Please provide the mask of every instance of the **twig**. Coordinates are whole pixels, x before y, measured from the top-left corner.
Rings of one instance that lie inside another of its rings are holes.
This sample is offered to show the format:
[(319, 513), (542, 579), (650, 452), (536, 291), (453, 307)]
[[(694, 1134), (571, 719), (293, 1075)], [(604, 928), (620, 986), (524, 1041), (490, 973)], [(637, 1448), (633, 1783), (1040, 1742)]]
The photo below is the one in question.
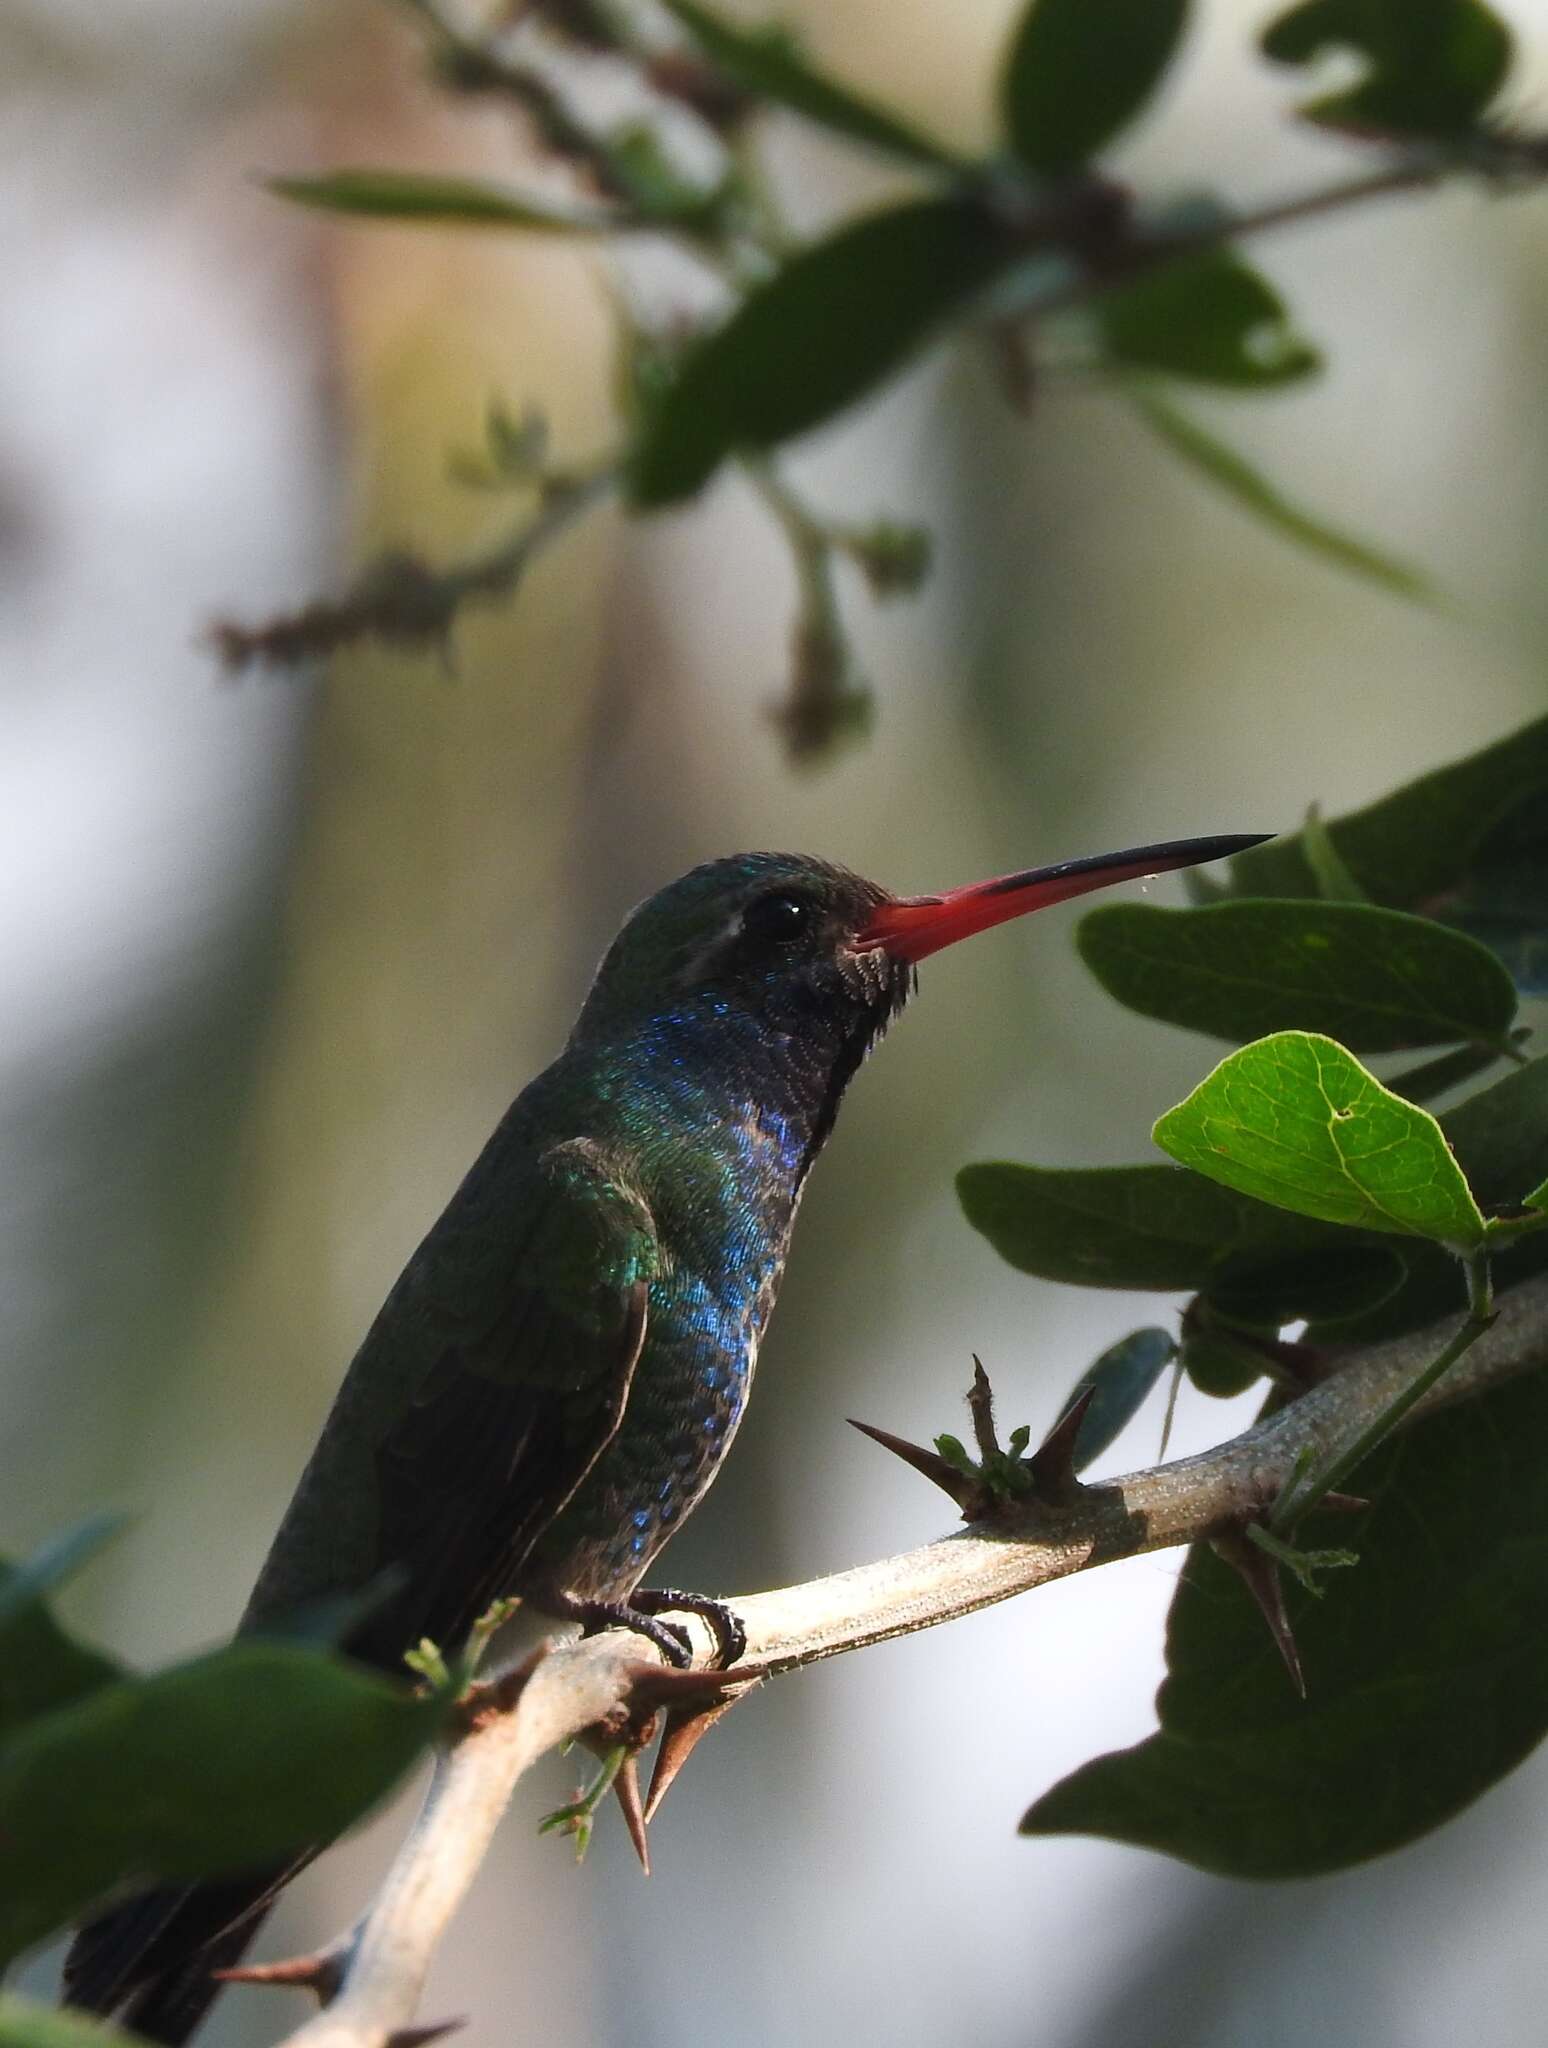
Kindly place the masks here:
[(415, 646), (444, 644), (461, 608), (471, 600), (487, 601), (507, 595), (542, 550), (618, 486), (623, 464), (615, 457), (582, 473), (548, 479), (542, 484), (538, 509), (505, 538), (470, 560), (437, 569), (406, 553), (379, 556), (340, 599), (324, 600), (253, 626), (219, 620), (210, 631), (227, 671), (238, 673), (253, 663), (282, 667), (325, 656), (369, 634), (384, 642)]
[(1269, 1529), (1283, 1536), (1340, 1485), (1479, 1340), (1490, 1328), (1494, 1318), (1491, 1264), (1487, 1249), (1473, 1252), (1464, 1263), (1468, 1292), (1468, 1314), (1437, 1354), (1396, 1393), (1388, 1405), (1367, 1418), (1352, 1440), (1327, 1455), (1322, 1464), (1291, 1480), (1269, 1518)]
[[(1410, 1334), (1355, 1355), (1338, 1373), (1256, 1427), (1207, 1453), (1084, 1489), (1067, 1509), (1001, 1516), (993, 1531), (963, 1530), (909, 1552), (806, 1584), (734, 1600), (750, 1645), (733, 1676), (753, 1681), (960, 1617), (1061, 1577), (1124, 1557), (1208, 1538), (1266, 1508), (1304, 1461), (1350, 1443), (1434, 1362), (1445, 1333), (1439, 1328)], [(385, 2048), (411, 2024), (435, 1946), (471, 1882), (520, 1775), (546, 1751), (638, 1703), (653, 1653), (635, 1636), (611, 1632), (555, 1650), (531, 1672), (509, 1711), (484, 1718), (440, 1761), (425, 1806), (364, 1922), (336, 2000), (289, 2038), (287, 2048)], [(1548, 1277), (1539, 1277), (1507, 1293), (1493, 1322), (1407, 1412), (1405, 1420), (1487, 1390), (1548, 1361)], [(715, 1648), (707, 1626), (687, 1620), (706, 1660)], [(687, 1682), (692, 1674), (661, 1674), (658, 1683)]]

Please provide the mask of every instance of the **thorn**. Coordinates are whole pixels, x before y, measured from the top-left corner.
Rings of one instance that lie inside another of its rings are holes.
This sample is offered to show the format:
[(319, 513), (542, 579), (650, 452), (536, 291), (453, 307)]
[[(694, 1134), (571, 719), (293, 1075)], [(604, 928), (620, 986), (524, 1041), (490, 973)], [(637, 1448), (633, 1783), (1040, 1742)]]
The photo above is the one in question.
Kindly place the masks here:
[(1178, 1398), (1184, 1374), (1183, 1354), (1179, 1347), (1173, 1366), (1158, 1454), (1158, 1462), (1165, 1462), (1171, 1438)]
[(970, 1506), (975, 1502), (978, 1490), (974, 1481), (934, 1451), (912, 1443), (877, 1427), (850, 1417), (850, 1425), (872, 1440), (890, 1451), (917, 1472), (947, 1493), (966, 1517), (970, 1518)]
[(355, 1945), (352, 1937), (315, 1953), (265, 1963), (244, 1965), (211, 1971), (209, 1976), (220, 1982), (278, 1986), (308, 1990), (315, 1994), (321, 2006), (327, 2006), (341, 1989), (348, 1959)]
[(1212, 1547), (1221, 1558), (1237, 1572), (1264, 1617), (1293, 1682), (1303, 1701), (1307, 1696), (1307, 1687), (1287, 1611), (1277, 1562), (1234, 1528), (1212, 1539)]
[(631, 1754), (625, 1760), (613, 1782), (613, 1788), (623, 1815), (626, 1828), (645, 1877), (651, 1875), (651, 1868), (636, 1756)]
[(981, 1461), (988, 1462), (999, 1454), (1000, 1449), (993, 1420), (993, 1399), (990, 1384), (980, 1359), (973, 1353), (974, 1376), (967, 1400), (973, 1424), (975, 1438)]
[(698, 1743), (714, 1724), (726, 1714), (742, 1695), (738, 1691), (707, 1706), (684, 1705), (670, 1711), (655, 1762), (643, 1817), (646, 1823), (653, 1820), (669, 1789)]
[(1035, 1498), (1045, 1505), (1069, 1505), (1083, 1489), (1077, 1475), (1075, 1451), (1081, 1425), (1097, 1390), (1089, 1384), (1080, 1390), (1029, 1461)]
[(1350, 1513), (1363, 1512), (1370, 1508), (1371, 1502), (1368, 1498), (1338, 1491), (1329, 1491), (1322, 1496), (1313, 1512), (1324, 1511)]
[(426, 2044), (463, 2028), (468, 2022), (466, 2016), (459, 2016), (446, 2021), (399, 2029), (387, 2034), (385, 2048), (424, 2048)]
[(627, 1667), (626, 1675), (631, 1689), (630, 1703), (632, 1712), (661, 1705), (694, 1704), (745, 1689), (758, 1682), (762, 1674), (740, 1666), (727, 1671), (703, 1667), (677, 1669), (642, 1661)]

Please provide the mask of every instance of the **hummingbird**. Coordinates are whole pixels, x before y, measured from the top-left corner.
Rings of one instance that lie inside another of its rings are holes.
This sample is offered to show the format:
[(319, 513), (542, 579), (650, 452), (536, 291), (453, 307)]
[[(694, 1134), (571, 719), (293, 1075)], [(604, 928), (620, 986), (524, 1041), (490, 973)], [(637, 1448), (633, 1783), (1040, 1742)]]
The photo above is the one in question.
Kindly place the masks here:
[[(687, 1635), (658, 1617), (667, 1610), (705, 1615), (727, 1664), (746, 1646), (738, 1621), (720, 1602), (640, 1582), (714, 1480), (742, 1419), (807, 1175), (832, 1129), (847, 1083), (914, 991), (922, 959), (977, 932), (1113, 883), (1219, 859), (1260, 842), (1252, 835), (1186, 839), (1028, 870), (931, 895), (902, 897), (824, 860), (764, 851), (710, 861), (671, 883), (634, 910), (606, 952), (564, 1050), (516, 1099), (388, 1295), (351, 1364), (250, 1599), (239, 1630), (276, 1632), (306, 1607), (387, 1584), (342, 1645), (351, 1656), (393, 1673), (423, 1637), (454, 1649), (496, 1601), (512, 1597), (555, 1620), (640, 1631), (674, 1664), (688, 1661)], [(237, 1962), (278, 1892), (316, 1849), (281, 1869), (140, 1894), (83, 1927), (64, 1965), (64, 1999), (164, 2044), (183, 2042), (219, 1989), (210, 1973)]]

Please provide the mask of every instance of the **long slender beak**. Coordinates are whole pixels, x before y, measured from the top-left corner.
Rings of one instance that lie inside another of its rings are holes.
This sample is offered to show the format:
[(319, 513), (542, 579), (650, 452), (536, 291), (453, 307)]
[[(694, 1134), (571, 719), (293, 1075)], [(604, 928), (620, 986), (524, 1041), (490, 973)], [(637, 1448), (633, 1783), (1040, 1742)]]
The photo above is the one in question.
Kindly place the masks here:
[(1262, 843), (1272, 835), (1249, 834), (1202, 837), (1151, 845), (1015, 873), (964, 886), (936, 895), (894, 899), (883, 904), (851, 943), (857, 951), (883, 948), (900, 961), (914, 963), (949, 945), (1002, 922), (1112, 884), (1221, 859)]

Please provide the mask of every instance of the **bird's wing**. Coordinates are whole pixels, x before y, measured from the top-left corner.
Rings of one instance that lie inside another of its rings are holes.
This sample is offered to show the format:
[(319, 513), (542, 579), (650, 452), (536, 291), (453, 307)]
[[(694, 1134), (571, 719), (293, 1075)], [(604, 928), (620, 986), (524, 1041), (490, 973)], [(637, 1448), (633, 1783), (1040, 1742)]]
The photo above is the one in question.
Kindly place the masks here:
[[(524, 1557), (577, 1489), (618, 1428), (646, 1331), (648, 1283), (659, 1268), (659, 1247), (646, 1201), (600, 1146), (574, 1139), (527, 1160), (521, 1173), (475, 1170), (405, 1271), (362, 1346), (255, 1595), (245, 1626), (271, 1626), (302, 1585), (308, 1595), (354, 1590), (384, 1573), (398, 1585), (348, 1638), (350, 1652), (391, 1669), (422, 1636), (454, 1649), (492, 1601), (511, 1589)], [(330, 1515), (355, 1526), (342, 1566)], [(319, 1575), (316, 1557), (332, 1548), (335, 1563)]]

